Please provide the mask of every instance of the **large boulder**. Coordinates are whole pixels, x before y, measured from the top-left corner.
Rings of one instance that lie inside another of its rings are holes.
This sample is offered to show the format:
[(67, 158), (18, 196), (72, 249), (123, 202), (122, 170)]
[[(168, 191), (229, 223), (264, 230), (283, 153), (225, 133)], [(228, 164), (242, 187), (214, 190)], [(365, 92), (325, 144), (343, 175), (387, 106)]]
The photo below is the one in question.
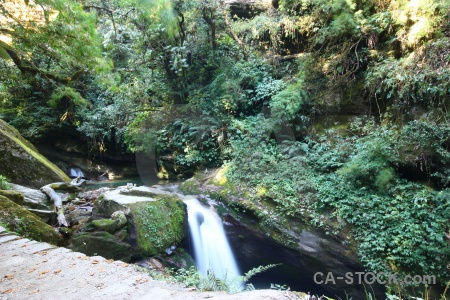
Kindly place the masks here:
[[(25, 187), (17, 184), (11, 184), (11, 191), (2, 191), (5, 193), (12, 193), (20, 195), (22, 200), (18, 203), (9, 197), (13, 201), (21, 205), (29, 211), (33, 213), (37, 216), (44, 222), (48, 224), (55, 224), (57, 220), (57, 214), (54, 209), (53, 204), (44, 193), (39, 190)], [(0, 194), (2, 193), (0, 190)]]
[(104, 257), (108, 259), (120, 260), (128, 262), (131, 258), (130, 244), (122, 241), (116, 236), (104, 231), (89, 233), (91, 232), (83, 232), (75, 234), (72, 238), (70, 248), (75, 251), (81, 252), (85, 254), (90, 256), (94, 256), (98, 255)]
[(55, 231), (51, 226), (43, 222), (35, 215), (24, 208), (5, 197), (0, 195), (0, 223), (5, 225), (12, 231), (34, 240), (46, 242), (57, 245), (62, 245), (64, 242), (60, 234)]
[(69, 182), (70, 178), (60, 169), (39, 153), (34, 146), (21, 136), (18, 131), (4, 121), (0, 119), (0, 174), (5, 176), (12, 182), (34, 188), (39, 188), (49, 183), (62, 181)]
[(187, 234), (185, 223), (187, 219), (187, 213), (185, 204), (178, 198), (174, 196), (162, 196), (156, 201), (137, 202), (129, 205), (130, 209), (131, 223), (131, 237), (135, 237), (136, 243), (135, 249), (138, 255), (149, 256), (157, 255), (173, 245), (178, 245)]
[(155, 188), (143, 187), (133, 187), (129, 186), (106, 192), (99, 197), (95, 203), (93, 211), (93, 218), (101, 218), (110, 217), (114, 214), (125, 214), (128, 220), (128, 230), (130, 234), (129, 239), (131, 246), (132, 254), (137, 257), (142, 256), (150, 256), (160, 254), (167, 248), (180, 243), (183, 238), (187, 236), (187, 210), (183, 201), (175, 194)]

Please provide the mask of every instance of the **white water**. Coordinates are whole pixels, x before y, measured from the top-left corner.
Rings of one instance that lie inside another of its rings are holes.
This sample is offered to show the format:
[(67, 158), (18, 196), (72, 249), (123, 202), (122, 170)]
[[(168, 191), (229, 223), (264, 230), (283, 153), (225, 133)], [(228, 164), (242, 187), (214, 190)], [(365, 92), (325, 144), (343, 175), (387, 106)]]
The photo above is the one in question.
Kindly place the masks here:
[(79, 177), (85, 177), (85, 176), (81, 169), (79, 168), (70, 168), (69, 172), (69, 176), (72, 177), (76, 177), (74, 178)]
[(196, 198), (189, 196), (184, 196), (184, 201), (187, 205), (189, 226), (194, 248), (196, 265), (199, 272), (203, 275), (207, 275), (208, 270), (214, 273), (217, 278), (224, 279), (233, 279), (240, 275), (240, 273), (233, 254), (226, 237), (220, 217), (212, 210), (202, 206)]

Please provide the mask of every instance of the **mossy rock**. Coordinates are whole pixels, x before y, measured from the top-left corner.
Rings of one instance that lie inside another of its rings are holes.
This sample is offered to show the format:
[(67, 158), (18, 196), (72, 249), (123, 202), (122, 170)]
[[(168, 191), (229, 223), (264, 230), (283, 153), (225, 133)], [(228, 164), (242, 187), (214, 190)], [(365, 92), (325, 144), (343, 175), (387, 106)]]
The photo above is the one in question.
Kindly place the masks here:
[(69, 182), (70, 178), (60, 169), (43, 156), (12, 127), (2, 120), (0, 120), (0, 168), (2, 175), (6, 176), (10, 182), (17, 183), (28, 187), (39, 188), (47, 184), (54, 182)]
[(17, 204), (22, 206), (24, 203), (24, 196), (22, 193), (12, 190), (0, 190), (0, 195), (5, 197)]
[(95, 231), (104, 231), (113, 234), (117, 229), (118, 222), (116, 220), (106, 219), (97, 219), (99, 220), (94, 220), (86, 226), (88, 228)]
[(121, 260), (127, 262), (131, 260), (131, 245), (122, 241), (117, 237), (107, 232), (100, 231), (91, 233), (88, 232), (78, 233), (73, 236), (71, 240), (71, 245), (68, 247), (75, 251), (81, 252), (89, 256), (98, 255), (108, 259)]
[(201, 193), (200, 186), (200, 185), (196, 179), (192, 178), (190, 179), (189, 179), (180, 184), (179, 188), (182, 193), (186, 195), (197, 195)]
[(132, 239), (135, 239), (135, 244), (137, 254), (147, 256), (152, 256), (161, 253), (170, 246), (179, 244), (184, 237), (187, 236), (187, 213), (186, 206), (181, 199), (175, 196), (160, 196), (156, 201), (146, 201), (129, 204), (130, 209), (131, 223), (130, 222)]
[(93, 211), (93, 215), (98, 216), (110, 217), (114, 212), (119, 211), (123, 211), (126, 215), (129, 214), (129, 209), (124, 205), (114, 200), (116, 199), (109, 199), (103, 194), (98, 197), (99, 198), (95, 201)]
[(63, 245), (64, 241), (60, 234), (55, 231), (53, 227), (43, 222), (35, 215), (24, 208), (5, 197), (0, 195), (0, 223), (4, 224), (11, 230), (22, 236), (38, 241), (45, 242), (56, 245)]

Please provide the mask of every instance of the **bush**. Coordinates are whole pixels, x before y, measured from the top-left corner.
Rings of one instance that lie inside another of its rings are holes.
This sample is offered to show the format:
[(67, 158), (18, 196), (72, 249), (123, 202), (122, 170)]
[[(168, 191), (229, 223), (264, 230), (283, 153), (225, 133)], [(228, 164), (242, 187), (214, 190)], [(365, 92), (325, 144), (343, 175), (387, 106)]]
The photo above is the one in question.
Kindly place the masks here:
[(10, 183), (9, 183), (7, 178), (5, 176), (1, 175), (0, 176), (0, 190), (6, 190), (11, 189)]

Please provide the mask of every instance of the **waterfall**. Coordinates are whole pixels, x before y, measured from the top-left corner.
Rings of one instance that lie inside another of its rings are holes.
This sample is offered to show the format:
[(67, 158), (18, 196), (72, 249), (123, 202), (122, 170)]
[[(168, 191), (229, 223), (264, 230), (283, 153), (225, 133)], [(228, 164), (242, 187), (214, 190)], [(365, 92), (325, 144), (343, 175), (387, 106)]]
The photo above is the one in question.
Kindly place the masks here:
[(196, 263), (198, 271), (203, 275), (207, 275), (208, 270), (212, 271), (217, 278), (230, 280), (240, 275), (238, 267), (226, 237), (220, 217), (212, 210), (204, 207), (192, 196), (184, 196), (184, 201), (187, 205), (190, 234), (193, 242)]
[(69, 176), (73, 178), (81, 177), (81, 178), (85, 177), (85, 176), (83, 172), (80, 168), (70, 168), (69, 172)]

